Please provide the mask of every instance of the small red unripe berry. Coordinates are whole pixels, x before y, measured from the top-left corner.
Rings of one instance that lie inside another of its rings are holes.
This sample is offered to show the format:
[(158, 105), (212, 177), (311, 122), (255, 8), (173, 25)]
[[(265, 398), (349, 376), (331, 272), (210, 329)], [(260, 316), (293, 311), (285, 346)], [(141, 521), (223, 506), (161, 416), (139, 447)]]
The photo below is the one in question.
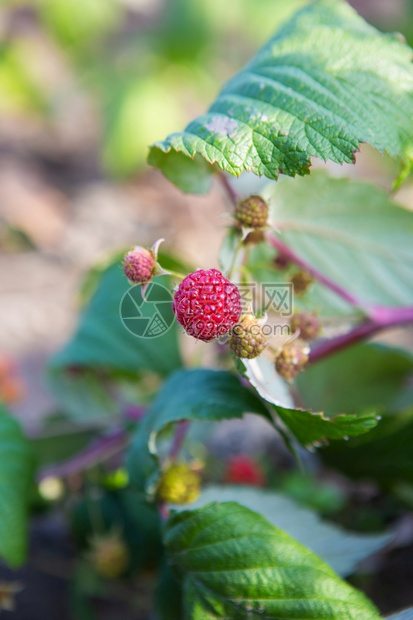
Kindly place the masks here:
[(124, 258), (123, 265), (124, 272), (129, 281), (135, 284), (144, 285), (148, 283), (155, 274), (156, 268), (156, 259), (154, 253), (148, 249), (137, 245), (135, 248), (127, 253)]
[(173, 302), (173, 310), (177, 320), (184, 328), (187, 333), (199, 340), (210, 341), (229, 332), (232, 327), (238, 322), (241, 312), (241, 297), (238, 288), (226, 278), (217, 269), (204, 270), (200, 269), (184, 278), (175, 294)]

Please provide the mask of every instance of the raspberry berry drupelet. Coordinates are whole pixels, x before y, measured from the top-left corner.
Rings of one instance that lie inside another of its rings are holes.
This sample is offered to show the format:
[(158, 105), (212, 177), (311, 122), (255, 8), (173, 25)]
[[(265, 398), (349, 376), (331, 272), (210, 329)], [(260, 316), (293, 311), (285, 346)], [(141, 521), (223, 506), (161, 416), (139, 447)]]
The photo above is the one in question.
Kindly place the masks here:
[(156, 257), (153, 250), (148, 249), (141, 246), (137, 246), (125, 255), (123, 263), (124, 272), (129, 281), (134, 284), (145, 285), (151, 280), (156, 271)]
[(237, 324), (241, 314), (241, 297), (238, 288), (226, 278), (216, 269), (203, 270), (199, 269), (184, 278), (175, 294), (173, 302), (173, 310), (177, 320), (184, 328), (188, 334), (200, 340), (210, 341), (229, 332), (232, 327)]

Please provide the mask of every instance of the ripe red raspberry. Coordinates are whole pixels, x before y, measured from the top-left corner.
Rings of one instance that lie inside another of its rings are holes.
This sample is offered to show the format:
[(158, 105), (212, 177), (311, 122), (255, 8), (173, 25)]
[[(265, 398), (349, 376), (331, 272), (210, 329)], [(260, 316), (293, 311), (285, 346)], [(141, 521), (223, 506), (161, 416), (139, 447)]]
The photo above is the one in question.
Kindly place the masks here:
[(210, 341), (226, 333), (238, 322), (241, 312), (241, 298), (239, 290), (219, 271), (215, 269), (205, 270), (200, 269), (184, 278), (175, 294), (173, 302), (173, 310), (178, 321), (189, 335), (204, 341)]
[(123, 265), (124, 272), (129, 281), (134, 284), (145, 285), (151, 280), (155, 273), (156, 269), (156, 259), (153, 251), (141, 246), (136, 246), (135, 248), (127, 253), (124, 258)]

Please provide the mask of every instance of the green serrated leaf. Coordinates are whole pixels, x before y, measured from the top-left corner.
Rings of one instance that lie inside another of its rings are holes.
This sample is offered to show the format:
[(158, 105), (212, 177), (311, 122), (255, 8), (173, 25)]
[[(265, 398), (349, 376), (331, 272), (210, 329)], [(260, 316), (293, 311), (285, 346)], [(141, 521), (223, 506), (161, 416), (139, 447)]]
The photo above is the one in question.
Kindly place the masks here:
[(33, 463), (31, 450), (29, 442), (24, 436), (18, 423), (13, 417), (0, 406), (0, 460), (1, 464), (0, 471), (0, 555), (11, 567), (15, 568), (23, 564), (27, 550), (27, 539), (28, 499)]
[(326, 563), (284, 532), (275, 527), (260, 515), (234, 502), (220, 504), (210, 504), (202, 509), (175, 514), (168, 520), (165, 530), (165, 542), (170, 562), (183, 575), (188, 605), (184, 620), (225, 619), (236, 618), (240, 620), (251, 618), (254, 613), (269, 620), (289, 619), (346, 620), (378, 620), (380, 616), (372, 603), (362, 594), (340, 579)]
[(413, 91), (413, 73), (411, 67), (411, 50), (394, 36), (384, 35), (369, 25), (344, 1), (319, 0), (296, 14), (255, 57), (245, 68), (226, 84), (207, 113), (191, 122), (184, 132), (172, 134), (167, 139), (152, 146), (149, 156), (149, 163), (160, 166), (178, 186), (181, 179), (165, 169), (167, 158), (178, 152), (192, 160), (193, 187), (196, 191), (196, 178), (204, 178), (205, 170), (199, 166), (199, 156), (236, 176), (247, 170), (275, 180), (280, 172), (291, 176), (308, 174), (312, 156), (340, 163), (354, 161), (354, 154), (362, 142), (368, 142), (380, 151), (399, 157), (412, 134)]
[(331, 440), (345, 439), (351, 436), (355, 436), (366, 433), (377, 425), (378, 421), (375, 414), (353, 415), (340, 414), (330, 419), (320, 412), (314, 412), (303, 409), (294, 408), (286, 383), (275, 373), (274, 365), (262, 356), (253, 360), (243, 360), (248, 379), (262, 397), (269, 402), (276, 413), (303, 446), (320, 445)]
[(178, 371), (167, 380), (154, 402), (151, 409), (142, 421), (128, 454), (127, 461), (131, 483), (142, 491), (147, 490), (149, 494), (153, 493), (158, 474), (159, 467), (156, 450), (156, 440), (158, 433), (168, 425), (182, 420), (217, 421), (234, 418), (242, 418), (245, 412), (260, 414), (271, 423), (271, 417), (263, 403), (253, 392), (242, 386), (238, 378), (229, 372), (203, 369)]
[(332, 567), (340, 576), (345, 577), (353, 573), (358, 563), (363, 559), (371, 555), (388, 544), (393, 537), (387, 534), (377, 535), (363, 535), (346, 531), (336, 525), (320, 519), (319, 515), (308, 508), (304, 508), (283, 494), (247, 487), (246, 486), (209, 486), (204, 489), (199, 499), (191, 505), (191, 510), (195, 510), (213, 502), (227, 502), (234, 501), (258, 513), (267, 519), (273, 525), (287, 533), (293, 538), (310, 549)]
[(373, 414), (355, 415), (340, 414), (331, 419), (327, 418), (323, 413), (318, 413), (297, 409), (287, 409), (279, 407), (275, 407), (277, 413), (284, 422), (300, 442), (303, 446), (319, 445), (329, 442), (326, 440), (337, 440), (360, 435), (367, 433), (372, 429), (378, 425), (378, 418)]
[(367, 183), (343, 178), (332, 178), (322, 171), (314, 171), (310, 177), (292, 181), (285, 179), (282, 183), (271, 184), (266, 197), (270, 200), (271, 220), (281, 235), (281, 240), (301, 258), (365, 304), (376, 304), (390, 306), (413, 305), (413, 213), (393, 203), (385, 192)]

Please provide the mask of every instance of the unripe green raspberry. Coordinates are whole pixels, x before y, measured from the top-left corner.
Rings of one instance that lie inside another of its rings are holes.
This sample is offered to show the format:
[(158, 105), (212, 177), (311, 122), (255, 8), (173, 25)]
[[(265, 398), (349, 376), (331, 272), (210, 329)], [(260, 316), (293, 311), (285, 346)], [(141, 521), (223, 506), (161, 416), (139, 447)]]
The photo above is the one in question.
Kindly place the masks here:
[(308, 361), (309, 347), (307, 343), (300, 339), (296, 339), (296, 340), (286, 343), (278, 354), (275, 360), (275, 366), (279, 375), (289, 382), (290, 382), (301, 372)]
[(133, 250), (129, 251), (124, 257), (123, 264), (124, 273), (130, 282), (135, 284), (144, 285), (148, 283), (156, 273), (156, 256), (152, 250), (137, 245)]
[(267, 226), (268, 212), (268, 205), (261, 197), (254, 195), (239, 202), (236, 207), (235, 212), (235, 218), (244, 228), (261, 228)]
[(233, 352), (238, 358), (251, 359), (255, 358), (261, 354), (267, 343), (267, 338), (263, 333), (258, 321), (252, 314), (246, 314), (241, 320), (233, 329), (230, 340), (230, 347)]
[(314, 314), (308, 313), (299, 313), (291, 316), (290, 323), (291, 329), (293, 333), (299, 332), (299, 335), (303, 340), (310, 341), (314, 340), (319, 335), (321, 327), (319, 322), (317, 318)]
[(200, 493), (201, 482), (199, 474), (194, 471), (187, 463), (174, 463), (167, 468), (162, 474), (157, 493), (160, 500), (167, 503), (184, 504), (188, 504), (194, 502), (198, 497)]
[(109, 579), (115, 579), (124, 573), (129, 564), (129, 553), (125, 544), (118, 533), (112, 533), (105, 536), (96, 536), (91, 542), (91, 547), (90, 559), (96, 571), (103, 577)]
[(294, 292), (296, 295), (300, 295), (307, 291), (310, 286), (314, 280), (313, 276), (309, 273), (305, 271), (298, 271), (290, 278), (294, 288)]

